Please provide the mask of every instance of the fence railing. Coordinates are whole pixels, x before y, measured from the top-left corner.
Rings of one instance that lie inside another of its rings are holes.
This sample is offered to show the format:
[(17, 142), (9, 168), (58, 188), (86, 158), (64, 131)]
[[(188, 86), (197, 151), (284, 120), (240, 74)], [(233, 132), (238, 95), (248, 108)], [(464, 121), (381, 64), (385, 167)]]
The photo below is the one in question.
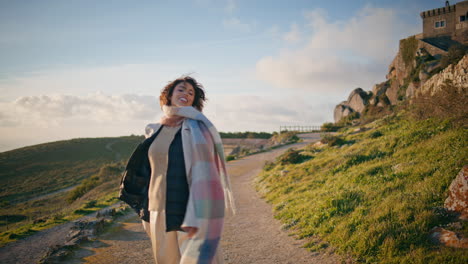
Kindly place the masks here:
[(311, 133), (312, 132), (321, 132), (321, 126), (312, 125), (310, 126), (302, 126), (296, 125), (298, 126), (280, 126), (280, 133), (287, 131), (290, 132)]

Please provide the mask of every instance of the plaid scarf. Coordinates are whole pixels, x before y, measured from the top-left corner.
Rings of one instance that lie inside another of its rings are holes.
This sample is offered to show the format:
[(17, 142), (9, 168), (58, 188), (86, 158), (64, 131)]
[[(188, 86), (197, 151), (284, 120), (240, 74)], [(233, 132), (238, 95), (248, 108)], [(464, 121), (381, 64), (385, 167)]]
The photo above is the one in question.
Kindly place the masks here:
[(198, 231), (193, 238), (188, 241), (188, 245), (181, 258), (181, 263), (212, 263), (214, 257), (220, 240), (223, 226), (225, 209), (230, 208), (235, 214), (235, 208), (229, 180), (226, 171), (224, 152), (220, 135), (212, 123), (200, 112), (192, 107), (183, 107), (163, 106), (163, 111), (167, 118), (175, 116), (185, 117), (184, 123), (190, 128), (191, 134), (191, 167), (190, 171), (191, 177), (190, 198), (194, 200), (195, 214), (199, 222)]

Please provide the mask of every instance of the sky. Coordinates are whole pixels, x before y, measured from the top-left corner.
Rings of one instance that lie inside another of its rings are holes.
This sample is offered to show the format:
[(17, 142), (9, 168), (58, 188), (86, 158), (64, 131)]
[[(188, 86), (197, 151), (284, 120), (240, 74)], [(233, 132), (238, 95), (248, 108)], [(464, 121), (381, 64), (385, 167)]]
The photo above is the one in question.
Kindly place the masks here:
[(183, 75), (189, 74), (203, 84), (208, 100), (203, 111), (219, 130), (225, 132), (248, 131), (278, 131), (281, 125), (318, 125), (333, 121), (333, 108), (358, 87), (371, 91), (373, 85), (384, 81), (388, 68), (398, 49), (399, 40), (423, 31), (419, 12), (444, 6), (446, 1), (434, 0), (234, 0), (141, 0), (137, 1), (119, 0), (69, 0), (0, 0), (0, 152), (46, 142), (75, 138), (143, 135), (146, 124), (158, 122), (162, 114), (158, 99), (161, 89), (169, 82)]

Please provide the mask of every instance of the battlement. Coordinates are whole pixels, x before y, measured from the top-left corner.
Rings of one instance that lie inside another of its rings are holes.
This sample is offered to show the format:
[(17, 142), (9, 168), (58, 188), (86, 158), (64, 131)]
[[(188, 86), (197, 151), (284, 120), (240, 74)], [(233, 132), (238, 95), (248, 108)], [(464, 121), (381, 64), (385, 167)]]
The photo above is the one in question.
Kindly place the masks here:
[(424, 11), (420, 13), (421, 18), (423, 18), (441, 15), (453, 12), (456, 12), (456, 5), (449, 5), (448, 0), (445, 7)]

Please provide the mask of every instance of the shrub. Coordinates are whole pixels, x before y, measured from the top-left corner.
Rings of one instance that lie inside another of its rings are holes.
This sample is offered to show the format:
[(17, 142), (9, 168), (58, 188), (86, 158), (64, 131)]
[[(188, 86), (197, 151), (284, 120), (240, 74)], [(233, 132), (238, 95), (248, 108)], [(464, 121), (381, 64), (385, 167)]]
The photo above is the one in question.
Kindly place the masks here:
[(366, 124), (374, 121), (383, 117), (387, 115), (392, 114), (392, 110), (390, 106), (385, 107), (368, 105), (364, 111), (362, 116), (361, 119), (361, 124)]
[(97, 200), (90, 200), (92, 201), (87, 201), (89, 202), (85, 203), (84, 208), (91, 208), (96, 206), (97, 204)]
[(321, 143), (326, 144), (327, 144), (330, 146), (340, 146), (346, 143), (346, 141), (342, 138), (338, 136), (328, 135), (324, 135), (321, 140)]
[(264, 172), (265, 171), (269, 171), (275, 167), (275, 163), (274, 162), (266, 161), (263, 167)]
[(81, 184), (74, 189), (74, 190), (70, 192), (66, 200), (70, 203), (81, 197), (86, 193), (92, 189), (99, 184), (99, 177), (95, 176), (90, 177), (90, 178), (83, 180)]
[(236, 160), (234, 159), (236, 159), (235, 155), (229, 155), (226, 157), (226, 161)]
[(329, 122), (327, 123), (322, 124), (321, 129), (321, 131), (328, 132), (332, 132), (336, 131), (341, 127), (339, 126), (334, 124), (334, 123)]
[(282, 165), (292, 164), (296, 164), (301, 162), (305, 160), (308, 157), (299, 153), (301, 152), (292, 148), (289, 148), (285, 153), (278, 157), (277, 162)]
[(371, 138), (377, 138), (382, 136), (383, 134), (379, 131), (375, 131), (373, 132), (368, 136)]
[(296, 136), (297, 132), (291, 131), (282, 131), (284, 132), (274, 134), (271, 138), (270, 140), (275, 144), (279, 144), (292, 143), (299, 141), (299, 137)]
[(449, 49), (446, 55), (442, 56), (441, 61), (440, 60), (441, 65), (440, 68), (443, 69), (447, 67), (448, 65), (452, 64), (456, 64), (462, 59), (464, 55), (468, 54), (468, 46), (466, 45), (454, 45), (449, 48)]
[(359, 119), (361, 115), (360, 114), (359, 112), (353, 112), (347, 116), (344, 117), (337, 122), (336, 125), (338, 127), (348, 126), (353, 125), (353, 121)]

